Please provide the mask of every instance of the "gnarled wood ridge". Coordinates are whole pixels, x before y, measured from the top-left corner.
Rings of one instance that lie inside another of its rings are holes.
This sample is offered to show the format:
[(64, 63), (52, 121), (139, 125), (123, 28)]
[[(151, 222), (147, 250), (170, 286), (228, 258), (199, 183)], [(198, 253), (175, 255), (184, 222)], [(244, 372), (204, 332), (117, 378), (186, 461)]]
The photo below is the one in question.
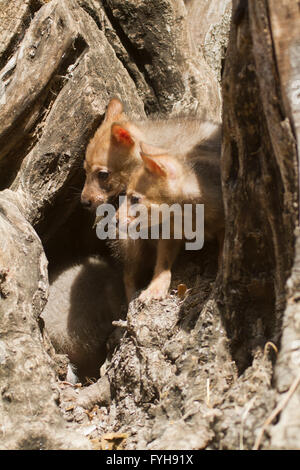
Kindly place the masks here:
[[(299, 434), (300, 422), (300, 352), (298, 188), (298, 147), (300, 123), (300, 6), (292, 0), (222, 1), (188, 0), (49, 0), (1, 0), (0, 5), (0, 413), (0, 449), (86, 449), (124, 446), (128, 449), (203, 449), (300, 448)], [(223, 119), (221, 167), (226, 226), (222, 268), (217, 272), (216, 245), (208, 243), (196, 256), (180, 255), (173, 272), (173, 295), (145, 306), (134, 300), (109, 339), (107, 357), (102, 359), (101, 378), (94, 385), (80, 389), (58, 381), (63, 358), (55, 353), (40, 319), (48, 297), (48, 258), (50, 275), (64, 256), (72, 261), (95, 252), (107, 257), (107, 251), (91, 229), (92, 222), (81, 210), (78, 196), (84, 183), (82, 164), (88, 142), (103, 119), (107, 103), (114, 95), (121, 99), (128, 114), (137, 119), (154, 116), (196, 115), (213, 120)], [(186, 284), (188, 291), (184, 299), (176, 295), (178, 284)]]

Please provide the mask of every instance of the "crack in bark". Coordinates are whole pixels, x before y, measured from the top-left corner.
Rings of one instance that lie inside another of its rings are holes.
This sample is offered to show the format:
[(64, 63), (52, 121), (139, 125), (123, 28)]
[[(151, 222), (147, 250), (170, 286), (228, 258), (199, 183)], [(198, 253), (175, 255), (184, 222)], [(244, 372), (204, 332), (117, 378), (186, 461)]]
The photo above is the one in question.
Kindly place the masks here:
[[(148, 73), (141, 61), (147, 63), (149, 62), (144, 60), (142, 55), (138, 53), (126, 36), (118, 22), (113, 16), (108, 5), (103, 5), (103, 9), (107, 24), (110, 24), (112, 28), (112, 32), (116, 37), (128, 58), (132, 65), (124, 58), (123, 54), (119, 51), (111, 37), (107, 32), (105, 26), (107, 25), (102, 25), (97, 15), (93, 9), (86, 4), (81, 3), (80, 6), (92, 19), (96, 24), (98, 28), (105, 36), (107, 40), (113, 49), (119, 61), (120, 61), (134, 83), (140, 96), (144, 99), (145, 110), (150, 114), (159, 111), (159, 99), (155, 91)], [(148, 60), (151, 61), (151, 55), (147, 53)], [(139, 81), (142, 81), (143, 85), (139, 85)], [(146, 93), (146, 97), (142, 96)], [(144, 51), (145, 54), (148, 51)]]
[(20, 32), (19, 28), (12, 37), (9, 42), (6, 48), (3, 52), (0, 58), (0, 71), (4, 68), (9, 59), (13, 56), (17, 48), (23, 39), (25, 34), (31, 23), (32, 18), (38, 10), (42, 7), (42, 3), (38, 0), (31, 0), (29, 3), (27, 12), (24, 13), (24, 17), (22, 20), (21, 26), (22, 28)]
[[(0, 137), (0, 141), (11, 139), (17, 143), (12, 147), (7, 154), (0, 162), (1, 175), (0, 190), (4, 189), (12, 184), (16, 176), (22, 162), (25, 157), (35, 145), (39, 139), (39, 135), (45, 118), (50, 112), (59, 95), (65, 84), (68, 77), (69, 69), (78, 62), (87, 49), (87, 45), (84, 39), (79, 34), (71, 46), (66, 50), (65, 55), (58, 68), (54, 71), (52, 76), (47, 85), (43, 90), (23, 113), (19, 116), (10, 132), (9, 136), (5, 135)], [(27, 131), (22, 136), (22, 129), (24, 126), (24, 121), (29, 121), (32, 113), (37, 106), (40, 110), (38, 117)], [(8, 158), (10, 162), (9, 166), (6, 165)]]
[[(146, 64), (152, 64), (152, 58), (148, 51), (144, 49), (142, 53), (138, 51), (127, 37), (118, 21), (114, 16), (109, 5), (108, 6), (107, 0), (102, 0), (102, 4), (106, 15), (112, 26), (122, 45), (128, 54), (129, 57), (136, 66), (143, 77), (146, 83), (150, 90), (151, 95), (157, 102), (157, 112), (159, 109), (159, 98), (157, 95), (155, 88), (152, 83), (152, 81), (145, 67)], [(135, 80), (135, 78), (125, 62), (121, 60), (124, 66), (133, 80)]]

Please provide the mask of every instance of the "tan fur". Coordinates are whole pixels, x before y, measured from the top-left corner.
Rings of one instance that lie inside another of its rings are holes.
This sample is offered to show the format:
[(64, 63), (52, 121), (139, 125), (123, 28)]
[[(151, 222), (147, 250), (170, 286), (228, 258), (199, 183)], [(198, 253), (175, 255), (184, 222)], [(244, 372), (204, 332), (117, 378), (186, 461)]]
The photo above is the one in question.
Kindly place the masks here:
[[(194, 150), (199, 143), (199, 134), (203, 140), (215, 129), (215, 124), (194, 118), (174, 118), (167, 120), (132, 121), (124, 112), (122, 104), (116, 97), (109, 102), (104, 120), (89, 143), (86, 152), (84, 166), (86, 173), (86, 179), (82, 194), (82, 202), (91, 202), (90, 209), (95, 210), (97, 206), (108, 201), (109, 197), (114, 197), (125, 191), (132, 172), (142, 163), (140, 155), (142, 142), (166, 149), (171, 153), (176, 153), (180, 149), (181, 154), (187, 155)], [(114, 139), (112, 130), (115, 123), (127, 130), (131, 137), (133, 142), (132, 146), (123, 145)], [(101, 171), (108, 171), (109, 175), (106, 180), (101, 180)]]
[(72, 265), (51, 273), (50, 282), (50, 289), (48, 302), (42, 314), (51, 341), (57, 353), (67, 354), (79, 378), (92, 377), (99, 377), (99, 370), (107, 355), (106, 346), (107, 339), (112, 330), (112, 321), (120, 318), (121, 308), (123, 300), (122, 277), (109, 266), (103, 259), (96, 257), (86, 257), (77, 264)]
[[(139, 154), (140, 149), (138, 139), (134, 142), (132, 146), (127, 145), (123, 145), (114, 138), (112, 131), (114, 124), (118, 124), (125, 129), (128, 124), (128, 119), (123, 111), (123, 107), (120, 101), (115, 98), (109, 103), (104, 121), (98, 129), (88, 145), (84, 165), (86, 173), (86, 179), (81, 198), (83, 203), (87, 201), (91, 202), (90, 208), (95, 210), (99, 204), (106, 203), (109, 198), (118, 195), (126, 189), (128, 178), (132, 171), (141, 161)], [(100, 171), (108, 171), (108, 176), (106, 180), (99, 178)]]
[[(205, 203), (205, 237), (217, 236), (221, 241), (224, 227), (219, 165), (220, 147), (220, 126), (214, 123), (200, 120), (196, 118), (176, 118), (164, 120), (133, 121), (124, 114), (122, 103), (116, 98), (109, 103), (104, 121), (99, 128), (87, 147), (85, 163), (86, 180), (82, 195), (82, 201), (90, 201), (93, 210), (110, 198), (125, 191), (130, 180), (127, 193), (129, 197), (135, 193), (143, 197), (141, 202), (150, 208), (152, 204), (172, 203)], [(166, 295), (170, 282), (170, 270), (180, 246), (179, 241), (143, 241), (122, 240), (113, 244), (124, 259), (124, 278), (128, 301), (137, 287), (140, 274), (139, 264), (151, 264), (144, 248), (148, 251), (154, 247), (157, 254), (156, 263), (151, 267), (154, 274), (153, 282), (149, 287), (148, 297), (159, 298)], [(160, 162), (157, 174), (146, 169), (147, 151)], [(128, 135), (124, 142), (114, 136), (114, 132), (123, 129)], [(105, 181), (101, 181), (101, 170), (108, 171), (109, 175)]]
[[(198, 135), (189, 135), (190, 126), (184, 127), (187, 131), (186, 141), (182, 135), (184, 153), (179, 146), (176, 153), (170, 153), (160, 154), (161, 149), (153, 149), (147, 145), (141, 145), (143, 165), (136, 169), (131, 176), (126, 193), (129, 213), (132, 197), (139, 198), (139, 203), (145, 205), (150, 213), (150, 209), (155, 205), (165, 203), (169, 205), (177, 203), (204, 204), (205, 208), (205, 239), (214, 237), (218, 238), (221, 251), (224, 229), (224, 220), (220, 174), (220, 127), (211, 123), (194, 123), (192, 127), (193, 131), (198, 130)], [(156, 258), (152, 280), (146, 290), (141, 293), (140, 300), (146, 302), (154, 298), (161, 298), (166, 295), (170, 285), (171, 277), (171, 269), (181, 245), (181, 240), (161, 240), (156, 241)], [(131, 256), (135, 257), (134, 263), (125, 263), (125, 272), (124, 279), (128, 301), (135, 290), (134, 282), (136, 265), (145, 263), (147, 256), (147, 250), (140, 250), (141, 240), (123, 242), (124, 251), (131, 249)], [(144, 154), (146, 150), (153, 150), (153, 155)], [(118, 219), (122, 218), (122, 213), (119, 208)], [(128, 217), (126, 221), (130, 222), (132, 218)], [(148, 242), (153, 244), (153, 240)], [(168, 144), (165, 140), (164, 145)]]

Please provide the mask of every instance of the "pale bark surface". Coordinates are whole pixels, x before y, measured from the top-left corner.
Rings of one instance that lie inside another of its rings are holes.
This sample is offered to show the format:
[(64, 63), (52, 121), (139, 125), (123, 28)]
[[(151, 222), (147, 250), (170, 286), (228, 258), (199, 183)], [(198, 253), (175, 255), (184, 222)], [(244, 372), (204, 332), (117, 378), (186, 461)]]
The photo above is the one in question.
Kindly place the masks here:
[[(0, 261), (0, 447), (4, 449), (80, 449), (124, 445), (129, 449), (251, 449), (265, 421), (299, 376), (299, 248), (294, 233), (298, 219), (298, 146), (300, 126), (299, 73), (299, 10), (292, 0), (233, 1), (233, 13), (229, 37), (230, 2), (198, 0), (145, 0), (139, 1), (101, 0), (0, 1)], [(102, 119), (109, 99), (114, 96), (121, 98), (129, 114), (137, 118), (158, 113), (164, 115), (195, 114), (212, 119), (220, 118), (222, 95), (224, 125), (222, 159), (222, 174), (226, 221), (226, 235), (222, 270), (217, 274), (217, 249), (210, 243), (198, 254), (184, 254), (177, 260), (173, 278), (173, 295), (146, 308), (133, 301), (126, 316), (110, 338), (108, 356), (101, 368), (101, 379), (94, 385), (80, 389), (59, 383), (67, 359), (56, 356), (38, 319), (46, 303), (49, 284), (45, 248), (51, 268), (63, 255), (82, 256), (96, 249), (102, 254), (104, 247), (91, 237), (90, 222), (80, 209), (72, 190), (80, 191), (83, 181), (82, 161), (87, 143)], [(297, 388), (276, 425), (269, 427), (259, 443), (264, 448), (299, 448), (299, 392)], [(185, 283), (191, 291), (183, 301), (175, 294), (178, 283)], [(275, 367), (275, 353), (264, 345), (271, 340), (280, 350)], [(91, 409), (89, 418), (84, 408)]]

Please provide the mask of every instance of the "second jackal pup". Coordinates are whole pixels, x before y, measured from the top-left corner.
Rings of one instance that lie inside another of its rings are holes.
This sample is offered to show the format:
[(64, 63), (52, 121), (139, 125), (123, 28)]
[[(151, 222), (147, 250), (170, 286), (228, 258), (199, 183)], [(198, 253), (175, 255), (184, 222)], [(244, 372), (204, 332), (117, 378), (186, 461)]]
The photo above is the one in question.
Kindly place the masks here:
[[(164, 151), (151, 145), (141, 144), (141, 156), (143, 164), (132, 173), (127, 188), (127, 216), (122, 220), (124, 210), (120, 207), (117, 215), (119, 222), (126, 225), (134, 220), (130, 214), (130, 206), (137, 204), (142, 204), (147, 207), (148, 213), (154, 207), (164, 203), (169, 205), (178, 204), (193, 204), (204, 204), (204, 226), (205, 240), (209, 238), (217, 238), (220, 246), (219, 261), (222, 250), (224, 231), (224, 218), (221, 187), (220, 170), (220, 152), (221, 134), (219, 125), (194, 119), (181, 120), (181, 135), (169, 146), (168, 151)], [(171, 269), (183, 240), (173, 239), (143, 240), (139, 239), (135, 240), (129, 239), (122, 241), (125, 263), (124, 280), (128, 302), (137, 289), (138, 273), (141, 267), (145, 266), (150, 250), (154, 249), (155, 257), (153, 276), (149, 286), (141, 294), (139, 298), (143, 302), (166, 297), (171, 281)]]

